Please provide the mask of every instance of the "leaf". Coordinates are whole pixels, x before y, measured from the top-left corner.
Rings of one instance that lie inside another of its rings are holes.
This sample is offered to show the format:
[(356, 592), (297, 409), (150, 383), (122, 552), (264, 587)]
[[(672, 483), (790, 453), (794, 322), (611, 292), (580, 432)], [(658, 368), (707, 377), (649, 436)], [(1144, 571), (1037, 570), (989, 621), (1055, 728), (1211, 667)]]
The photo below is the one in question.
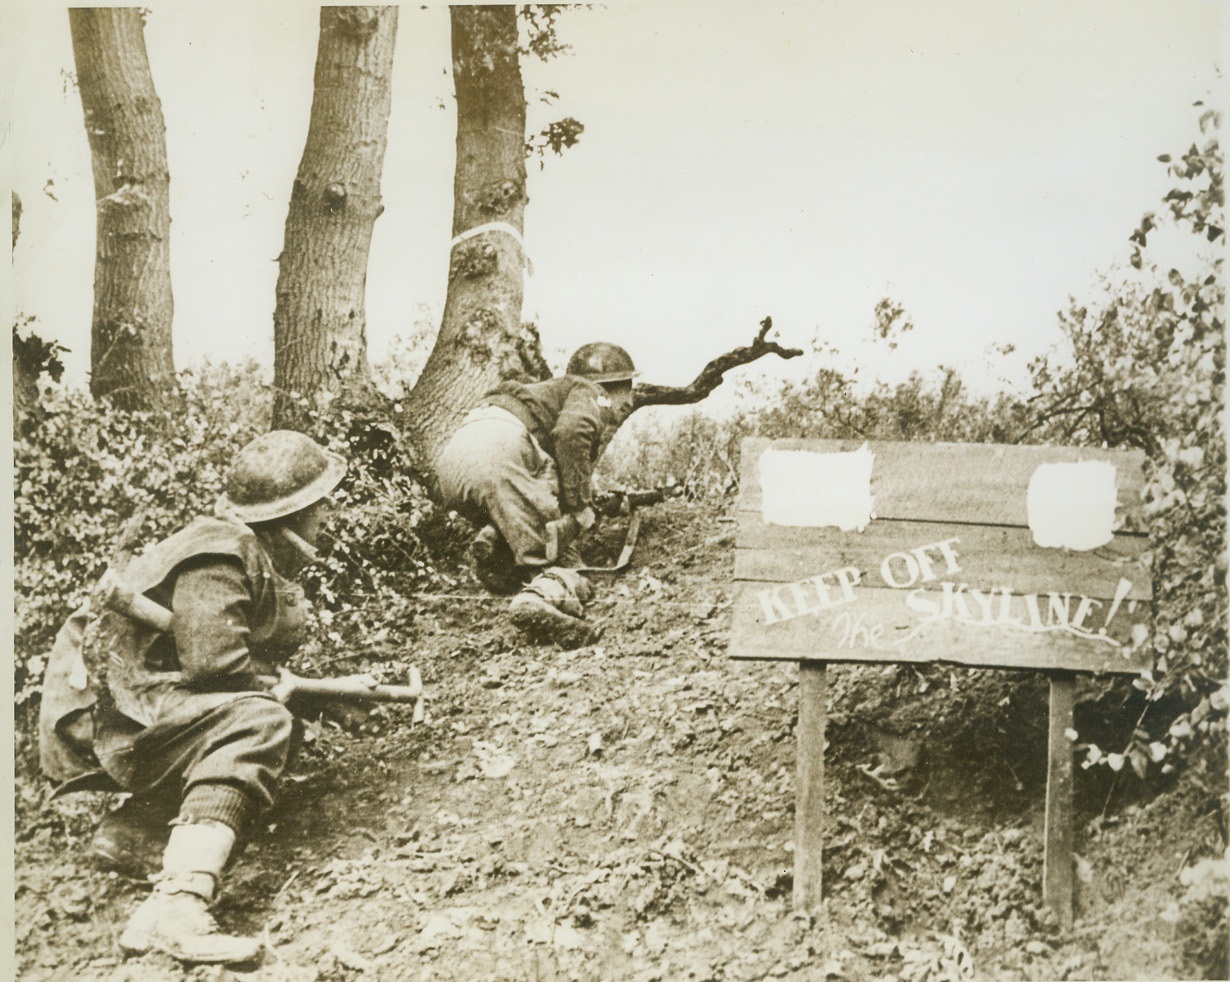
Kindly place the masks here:
[(1121, 771), (1125, 762), (1125, 758), (1124, 754), (1113, 753), (1106, 755), (1106, 759), (1108, 766), (1115, 772)]
[(1132, 768), (1139, 778), (1143, 779), (1146, 777), (1149, 759), (1148, 755), (1138, 747), (1133, 747), (1129, 752), (1129, 757)]

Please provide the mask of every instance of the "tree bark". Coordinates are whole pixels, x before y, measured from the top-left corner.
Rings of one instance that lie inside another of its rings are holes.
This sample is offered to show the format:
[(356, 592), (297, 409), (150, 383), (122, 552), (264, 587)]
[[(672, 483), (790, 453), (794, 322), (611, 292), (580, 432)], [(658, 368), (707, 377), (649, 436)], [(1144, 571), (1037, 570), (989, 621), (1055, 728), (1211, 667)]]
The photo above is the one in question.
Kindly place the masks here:
[(175, 383), (171, 333), (173, 306), (169, 259), (169, 180), (163, 112), (153, 84), (143, 33), (143, 15), (137, 8), (71, 8), (69, 18), (77, 77), (91, 154), (96, 200), (96, 255), (91, 341), (91, 392), (96, 398), (107, 397), (124, 409), (156, 408), (162, 392)]
[(295, 395), (312, 398), (354, 387), (363, 388), (370, 380), (366, 337), (365, 284), (373, 225), (383, 210), (380, 187), (391, 101), (391, 79), (398, 15), (398, 7), (322, 7), (311, 113), (304, 151), (292, 190), (276, 292), (274, 320), (275, 427), (297, 427), (303, 424), (303, 407)]
[(406, 404), (405, 425), (427, 470), (466, 411), (491, 387), (505, 378), (535, 375), (534, 339), (523, 333), (521, 318), (525, 258), (521, 238), (526, 201), (525, 140), (526, 107), (519, 61), (516, 7), (511, 5), (451, 6), (453, 72), (457, 104), (457, 124), (453, 232), (446, 300), (438, 339)]
[(737, 367), (748, 364), (768, 354), (775, 354), (784, 359), (802, 356), (803, 350), (796, 348), (784, 348), (775, 342), (765, 340), (767, 334), (772, 327), (771, 317), (767, 317), (760, 323), (760, 330), (751, 345), (740, 347), (712, 359), (688, 386), (674, 387), (638, 383), (633, 389), (633, 411), (651, 405), (671, 405), (692, 404), (703, 400), (723, 382), (725, 373)]
[[(27, 412), (37, 402), (37, 385), (36, 376), (27, 365), (25, 359), (19, 355), (24, 348), (24, 343), (17, 332), (17, 325), (13, 324), (12, 382), (14, 418), (15, 425), (22, 415)], [(20, 233), (20, 220), (22, 212), (22, 204), (19, 195), (13, 190), (12, 195), (12, 247), (13, 253)]]

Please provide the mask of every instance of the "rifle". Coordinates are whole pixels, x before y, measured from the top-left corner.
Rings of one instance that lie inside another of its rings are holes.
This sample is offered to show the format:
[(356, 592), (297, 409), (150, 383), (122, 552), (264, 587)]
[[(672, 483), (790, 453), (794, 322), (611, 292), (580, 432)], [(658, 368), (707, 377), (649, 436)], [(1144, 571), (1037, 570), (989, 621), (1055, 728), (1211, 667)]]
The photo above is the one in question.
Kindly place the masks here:
[(668, 498), (679, 497), (685, 492), (682, 485), (673, 483), (649, 489), (617, 490), (602, 493), (594, 497), (593, 507), (595, 512), (606, 517), (625, 515), (631, 516), (618, 559), (613, 565), (606, 567), (582, 567), (581, 571), (591, 573), (617, 573), (627, 568), (639, 536), (640, 520), (639, 508), (664, 502)]
[(678, 484), (668, 484), (649, 489), (617, 490), (600, 493), (594, 497), (593, 506), (595, 513), (610, 517), (631, 514), (635, 509), (649, 505), (661, 503), (669, 497), (677, 497), (683, 495), (684, 487)]
[[(369, 675), (357, 675), (324, 679), (303, 678), (281, 668), (279, 676), (261, 676), (261, 681), (284, 701), (293, 694), (348, 701), (413, 703), (412, 722), (422, 722), (424, 715), (422, 680), (417, 668), (410, 667), (410, 685), (404, 686), (378, 684)], [(138, 593), (109, 569), (99, 584), (96, 595), (107, 609), (120, 613), (143, 625), (165, 634), (174, 634), (174, 613), (143, 594)]]

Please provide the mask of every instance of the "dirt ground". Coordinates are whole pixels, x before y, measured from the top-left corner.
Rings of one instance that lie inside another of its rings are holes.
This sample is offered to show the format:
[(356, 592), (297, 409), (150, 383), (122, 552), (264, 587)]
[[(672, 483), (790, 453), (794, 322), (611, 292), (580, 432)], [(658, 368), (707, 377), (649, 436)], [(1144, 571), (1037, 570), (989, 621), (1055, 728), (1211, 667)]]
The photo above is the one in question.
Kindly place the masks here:
[(124, 960), (115, 940), (145, 888), (91, 868), (83, 853), (105, 796), (51, 802), (18, 751), (17, 962), (21, 979), (462, 980), (741, 980), (1150, 979), (1198, 977), (1216, 945), (1204, 920), (1182, 903), (1181, 868), (1221, 848), (1216, 803), (1185, 779), (1151, 801), (1111, 792), (1104, 779), (1077, 771), (1079, 907), (1074, 929), (1062, 933), (1040, 900), (1046, 702), (1043, 682), (1030, 674), (900, 666), (830, 666), (826, 790), (831, 819), (825, 843), (823, 908), (812, 917), (791, 913), (797, 669), (792, 665), (734, 662), (726, 658), (734, 524), (724, 509), (674, 501), (647, 510), (633, 567), (618, 577), (602, 577), (594, 614), (606, 631), (598, 644), (572, 651), (523, 645), (503, 621), (504, 600), (489, 598), (467, 576), (447, 595), (419, 598), (407, 610), (371, 612), (363, 629), (385, 640), (384, 662), (340, 659), (350, 649), (340, 635), (314, 651), (317, 666), (337, 673), (370, 666), (393, 682), (406, 664), (417, 664), (431, 693), (426, 723), (413, 726), (403, 706), (318, 722), (280, 802), (233, 870), (216, 913), (225, 925), (266, 939), (265, 961), (249, 969), (184, 968), (159, 954)]

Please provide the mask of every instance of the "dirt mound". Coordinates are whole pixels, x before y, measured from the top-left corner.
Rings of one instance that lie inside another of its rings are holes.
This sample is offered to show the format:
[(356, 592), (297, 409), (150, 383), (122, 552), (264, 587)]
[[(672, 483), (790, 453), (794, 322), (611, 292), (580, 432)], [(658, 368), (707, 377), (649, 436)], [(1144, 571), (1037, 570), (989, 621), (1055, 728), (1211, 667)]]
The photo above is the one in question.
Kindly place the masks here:
[(1063, 935), (1040, 900), (1045, 687), (1031, 675), (901, 666), (831, 666), (825, 907), (814, 919), (791, 914), (796, 671), (793, 665), (729, 662), (726, 657), (734, 524), (722, 509), (677, 500), (646, 511), (637, 555), (627, 573), (599, 579), (600, 643), (572, 651), (524, 645), (505, 623), (506, 599), (487, 598), (472, 581), (450, 594), (420, 598), (417, 617), (393, 626), (402, 659), (418, 665), (431, 692), (428, 722), (412, 728), (408, 710), (388, 707), (318, 725), (278, 804), (236, 867), (218, 911), (225, 924), (266, 937), (265, 964), (248, 972), (182, 968), (157, 955), (122, 961), (114, 939), (143, 889), (87, 867), (82, 851), (102, 798), (54, 804), (28, 775), (18, 787), (17, 951), (23, 979), (477, 980), (530, 979), (1010, 979), (1193, 978), (1210, 956), (1205, 922), (1191, 921), (1177, 877), (1184, 864), (1217, 849), (1221, 836), (1207, 795), (1180, 786), (1163, 799), (1104, 817), (1086, 802), (1093, 825), (1077, 836), (1083, 884), (1076, 928)]

